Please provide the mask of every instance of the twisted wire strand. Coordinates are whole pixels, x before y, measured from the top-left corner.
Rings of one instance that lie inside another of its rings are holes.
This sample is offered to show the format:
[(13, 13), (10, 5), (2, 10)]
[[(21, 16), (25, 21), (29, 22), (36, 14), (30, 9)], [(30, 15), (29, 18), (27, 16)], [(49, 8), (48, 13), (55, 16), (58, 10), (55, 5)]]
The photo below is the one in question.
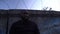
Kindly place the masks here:
[(35, 3), (37, 2), (34, 2), (38, 0), (35, 0), (31, 5), (30, 10), (34, 4)]
[(3, 3), (7, 5), (8, 9), (10, 8), (8, 4), (8, 3), (5, 2), (7, 1), (2, 1)]
[(15, 9), (17, 9), (18, 3), (19, 5), (20, 0), (18, 0), (17, 4), (16, 5)]

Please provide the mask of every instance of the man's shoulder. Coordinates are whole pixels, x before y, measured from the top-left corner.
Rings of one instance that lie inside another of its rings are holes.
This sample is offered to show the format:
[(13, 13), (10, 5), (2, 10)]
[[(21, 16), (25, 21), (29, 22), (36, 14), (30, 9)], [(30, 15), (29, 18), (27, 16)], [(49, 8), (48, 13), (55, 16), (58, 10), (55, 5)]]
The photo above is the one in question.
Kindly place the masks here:
[(13, 25), (17, 25), (21, 23), (21, 20), (18, 21), (13, 23)]
[[(14, 23), (12, 24), (17, 25), (21, 25), (23, 23), (22, 20), (20, 20)], [(32, 21), (28, 20), (27, 19), (28, 24), (35, 25), (36, 25), (36, 23)]]
[(35, 25), (37, 24), (33, 21), (28, 20), (29, 24), (34, 25)]

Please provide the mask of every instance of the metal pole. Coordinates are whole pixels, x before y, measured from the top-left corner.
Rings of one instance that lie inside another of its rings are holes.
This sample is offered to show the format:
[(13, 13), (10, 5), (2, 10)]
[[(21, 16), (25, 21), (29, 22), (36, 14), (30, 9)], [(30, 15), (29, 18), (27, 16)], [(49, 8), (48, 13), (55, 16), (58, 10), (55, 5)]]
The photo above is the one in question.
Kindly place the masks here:
[(7, 23), (6, 30), (6, 34), (8, 34), (8, 29), (9, 17), (9, 12), (8, 14), (9, 10), (8, 9), (7, 14)]

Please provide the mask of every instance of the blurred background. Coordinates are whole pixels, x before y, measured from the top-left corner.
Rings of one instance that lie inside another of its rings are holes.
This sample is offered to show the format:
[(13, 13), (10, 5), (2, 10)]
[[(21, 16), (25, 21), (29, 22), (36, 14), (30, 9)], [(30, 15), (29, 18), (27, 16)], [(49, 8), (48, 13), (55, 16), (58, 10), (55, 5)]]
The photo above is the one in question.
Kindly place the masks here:
[[(9, 30), (11, 26), (13, 23), (19, 21), (17, 20), (21, 20), (20, 15), (21, 11), (25, 11), (30, 13), (31, 15), (29, 19), (30, 20), (34, 22), (38, 25), (38, 28), (40, 32), (40, 34), (55, 34), (58, 33), (59, 34), (60, 28), (60, 11), (59, 13), (60, 9), (60, 3), (59, 5), (60, 1), (60, 0), (0, 0), (0, 34), (8, 34), (9, 32)], [(47, 16), (46, 17), (46, 15), (47, 15)], [(56, 16), (57, 16), (57, 17), (56, 18)], [(55, 32), (56, 32), (57, 33), (55, 33)]]

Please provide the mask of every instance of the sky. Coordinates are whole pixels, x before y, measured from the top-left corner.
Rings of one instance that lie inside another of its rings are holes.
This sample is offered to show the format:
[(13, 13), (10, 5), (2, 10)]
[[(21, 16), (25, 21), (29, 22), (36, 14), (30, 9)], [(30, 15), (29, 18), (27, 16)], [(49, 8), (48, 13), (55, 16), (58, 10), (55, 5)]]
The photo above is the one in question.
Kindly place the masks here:
[(52, 10), (55, 10), (60, 11), (60, 3), (59, 5), (60, 0), (0, 0), (0, 9), (30, 9), (37, 10), (41, 10), (46, 7), (52, 8)]

